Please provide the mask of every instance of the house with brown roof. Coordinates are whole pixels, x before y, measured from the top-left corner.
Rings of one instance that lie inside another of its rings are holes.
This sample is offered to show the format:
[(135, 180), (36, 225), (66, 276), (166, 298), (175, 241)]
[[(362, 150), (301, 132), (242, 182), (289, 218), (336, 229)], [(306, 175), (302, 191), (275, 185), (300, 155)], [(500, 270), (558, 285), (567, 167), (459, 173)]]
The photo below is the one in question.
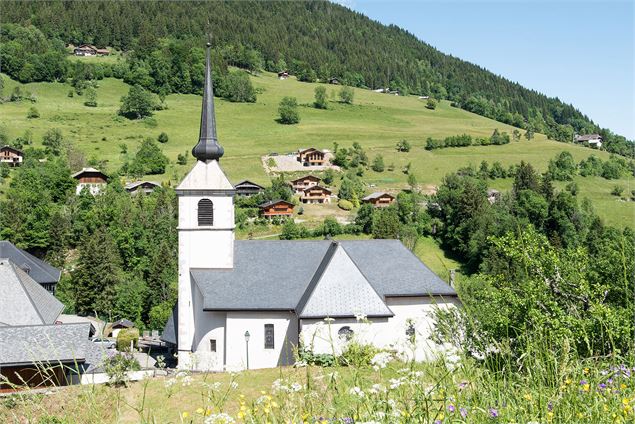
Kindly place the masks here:
[(260, 211), (261, 216), (268, 218), (281, 217), (287, 218), (293, 216), (294, 204), (280, 199), (281, 200), (277, 200), (268, 202), (259, 205)]
[(82, 44), (74, 49), (74, 54), (77, 56), (105, 56), (110, 54), (110, 51), (106, 49), (100, 49), (90, 44)]
[(12, 167), (16, 167), (21, 165), (24, 159), (24, 153), (20, 150), (10, 146), (6, 145), (1, 147), (0, 148), (0, 163), (8, 163)]
[(300, 199), (303, 203), (330, 203), (330, 200), (332, 192), (328, 189), (318, 185), (314, 185), (303, 190), (301, 194)]
[(602, 147), (603, 141), (602, 136), (598, 134), (586, 134), (582, 135), (576, 135), (574, 139), (575, 142), (581, 144), (587, 144), (591, 147), (600, 148)]
[(302, 194), (305, 189), (318, 185), (321, 180), (320, 178), (312, 175), (307, 175), (300, 178), (289, 181), (295, 194)]
[(234, 188), (236, 192), (236, 195), (241, 196), (249, 197), (260, 193), (264, 191), (264, 187), (258, 184), (252, 182), (248, 180), (244, 180), (234, 185)]
[(99, 170), (92, 168), (83, 168), (82, 170), (72, 175), (78, 182), (76, 189), (76, 195), (79, 195), (84, 188), (87, 188), (92, 195), (99, 194), (105, 187), (109, 177)]
[(289, 75), (288, 71), (282, 71), (278, 72), (278, 78), (281, 80), (287, 79), (289, 76)]
[(126, 191), (133, 195), (142, 192), (145, 194), (149, 194), (157, 188), (161, 186), (158, 182), (150, 181), (137, 181), (133, 182), (128, 182), (125, 186)]
[(298, 161), (302, 163), (305, 166), (320, 166), (325, 164), (325, 154), (323, 151), (313, 148), (306, 148), (298, 151), (296, 156)]
[(362, 202), (371, 204), (375, 207), (385, 207), (390, 205), (395, 201), (395, 197), (388, 193), (384, 192), (375, 192), (367, 196), (362, 199)]

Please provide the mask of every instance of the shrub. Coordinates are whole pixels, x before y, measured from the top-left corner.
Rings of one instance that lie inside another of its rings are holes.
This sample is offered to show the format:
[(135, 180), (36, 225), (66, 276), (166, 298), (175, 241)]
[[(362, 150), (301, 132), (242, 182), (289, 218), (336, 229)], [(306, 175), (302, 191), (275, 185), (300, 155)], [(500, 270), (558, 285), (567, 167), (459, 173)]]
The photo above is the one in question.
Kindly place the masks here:
[(349, 87), (342, 87), (339, 93), (340, 101), (343, 103), (347, 104), (351, 104), (353, 103), (354, 93), (353, 89)]
[(40, 114), (36, 107), (32, 107), (28, 110), (27, 114), (27, 118), (30, 119), (40, 118)]
[(358, 367), (362, 367), (370, 365), (371, 361), (376, 354), (380, 352), (380, 350), (371, 344), (362, 344), (354, 340), (349, 342), (339, 358), (339, 362), (343, 365)]
[(256, 100), (256, 92), (247, 74), (243, 72), (232, 72), (225, 78), (224, 83), (219, 91), (220, 96), (232, 102), (247, 102), (254, 103)]
[(165, 132), (161, 132), (157, 138), (157, 140), (158, 142), (163, 144), (168, 142), (169, 138), (167, 134)]
[(109, 384), (115, 386), (125, 386), (128, 379), (127, 376), (127, 372), (140, 370), (140, 366), (137, 360), (129, 353), (123, 353), (117, 352), (107, 358), (104, 362), (104, 369), (109, 378)]
[(169, 161), (152, 138), (146, 138), (142, 143), (136, 155), (130, 168), (130, 172), (135, 175), (156, 174), (163, 174)]
[(187, 152), (184, 154), (179, 153), (177, 156), (177, 164), (182, 165), (186, 165), (187, 163)]
[(406, 140), (404, 139), (398, 142), (396, 147), (398, 151), (403, 152), (409, 152), (411, 149), (411, 144)]
[(338, 207), (346, 211), (349, 211), (353, 209), (353, 203), (345, 199), (340, 199), (338, 202)]
[(624, 187), (619, 185), (615, 185), (610, 193), (615, 196), (620, 196), (622, 195), (624, 191)]
[(74, 97), (74, 90), (69, 90), (67, 94), (67, 97), (72, 98)]
[(46, 154), (51, 154), (58, 157), (61, 153), (62, 145), (64, 141), (62, 133), (60, 129), (54, 128), (49, 130), (44, 134), (42, 139), (42, 143), (45, 147)]
[(430, 109), (431, 110), (435, 110), (437, 106), (437, 102), (431, 97), (427, 100), (426, 104), (426, 108)]
[(146, 90), (140, 85), (137, 84), (130, 88), (128, 94), (121, 99), (121, 106), (119, 112), (119, 114), (130, 119), (139, 119), (150, 116), (155, 106), (155, 103), (151, 93)]
[(372, 165), (372, 167), (373, 171), (378, 172), (383, 172), (385, 168), (383, 158), (382, 156), (378, 154), (374, 159)]
[(133, 345), (133, 348), (137, 348), (138, 344), (139, 334), (139, 330), (136, 328), (127, 328), (119, 331), (116, 342), (117, 346), (117, 350), (121, 352), (130, 352), (131, 341)]
[(96, 99), (97, 95), (96, 91), (91, 87), (88, 87), (85, 92), (85, 96), (86, 100), (84, 101), (84, 105), (90, 107), (96, 107), (97, 103)]
[(315, 88), (315, 97), (314, 104), (315, 108), (320, 109), (327, 109), (328, 106), (327, 101), (326, 88), (322, 86), (319, 86)]
[(296, 97), (292, 97), (286, 96), (281, 101), (279, 105), (278, 111), (280, 116), (279, 121), (280, 123), (289, 125), (290, 124), (295, 124), (299, 123), (300, 119)]

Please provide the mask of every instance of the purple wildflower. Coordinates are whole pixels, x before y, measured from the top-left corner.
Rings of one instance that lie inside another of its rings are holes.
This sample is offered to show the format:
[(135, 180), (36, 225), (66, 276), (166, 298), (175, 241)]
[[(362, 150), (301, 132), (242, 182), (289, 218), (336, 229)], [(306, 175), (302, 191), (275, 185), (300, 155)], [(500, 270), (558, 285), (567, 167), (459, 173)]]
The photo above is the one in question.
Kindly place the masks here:
[(454, 413), (456, 409), (454, 405), (451, 404), (447, 406), (447, 410), (451, 413)]
[(442, 424), (441, 420), (438, 420), (438, 419), (434, 421), (434, 424)]
[(491, 418), (497, 418), (499, 415), (499, 413), (497, 409), (490, 407), (489, 409), (489, 413)]
[(605, 385), (607, 384), (601, 383), (597, 386), (601, 389), (606, 389), (607, 386)]
[(547, 409), (548, 407), (548, 411), (552, 411), (553, 407), (553, 403), (551, 402), (552, 401), (548, 402)]
[(467, 409), (463, 407), (462, 406), (459, 410), (460, 413), (463, 418), (466, 418), (468, 413)]
[(585, 380), (581, 380), (580, 383), (580, 385), (585, 385), (589, 383)]

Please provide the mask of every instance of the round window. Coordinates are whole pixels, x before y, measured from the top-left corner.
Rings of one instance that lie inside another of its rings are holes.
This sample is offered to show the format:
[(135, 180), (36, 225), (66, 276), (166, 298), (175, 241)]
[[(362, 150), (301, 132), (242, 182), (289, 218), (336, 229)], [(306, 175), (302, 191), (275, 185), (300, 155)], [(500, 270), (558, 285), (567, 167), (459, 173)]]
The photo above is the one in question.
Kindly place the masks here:
[(339, 329), (338, 334), (341, 339), (349, 341), (353, 336), (354, 333), (352, 329), (348, 326), (344, 326)]

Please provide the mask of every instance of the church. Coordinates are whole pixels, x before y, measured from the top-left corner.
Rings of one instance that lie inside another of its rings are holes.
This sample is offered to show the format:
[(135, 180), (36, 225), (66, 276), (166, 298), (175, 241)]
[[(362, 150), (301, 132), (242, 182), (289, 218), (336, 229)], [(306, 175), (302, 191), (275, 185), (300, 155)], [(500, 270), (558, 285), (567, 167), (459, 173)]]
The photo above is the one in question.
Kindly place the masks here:
[(210, 70), (210, 47), (208, 43), (199, 141), (191, 152), (198, 161), (177, 188), (178, 206), (178, 302), (165, 328), (163, 339), (177, 347), (178, 368), (205, 371), (221, 371), (229, 369), (266, 368), (293, 364), (296, 360), (294, 355), (299, 345), (316, 353), (340, 353), (351, 340), (375, 345), (416, 360), (427, 360), (444, 348), (428, 339), (434, 324), (432, 313), (435, 308), (453, 308), (460, 304), (455, 291), (435, 274), (398, 240), (303, 241), (235, 240), (234, 201), (235, 190), (219, 165), (224, 152), (217, 138), (212, 80)]

